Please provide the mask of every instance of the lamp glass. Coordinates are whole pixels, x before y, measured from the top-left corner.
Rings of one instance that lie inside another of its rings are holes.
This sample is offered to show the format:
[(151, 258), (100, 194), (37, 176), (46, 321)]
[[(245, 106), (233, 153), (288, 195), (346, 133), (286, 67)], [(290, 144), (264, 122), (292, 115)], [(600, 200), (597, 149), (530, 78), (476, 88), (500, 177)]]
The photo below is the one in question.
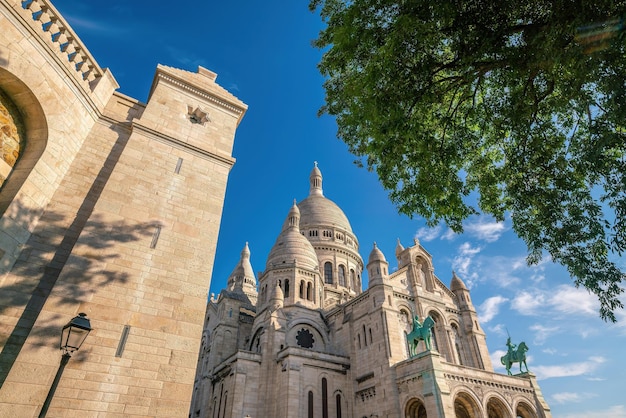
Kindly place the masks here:
[(85, 340), (91, 329), (90, 323), (85, 314), (81, 313), (76, 317), (71, 320), (68, 324), (63, 327), (61, 337), (60, 347), (66, 354), (70, 354), (79, 349)]

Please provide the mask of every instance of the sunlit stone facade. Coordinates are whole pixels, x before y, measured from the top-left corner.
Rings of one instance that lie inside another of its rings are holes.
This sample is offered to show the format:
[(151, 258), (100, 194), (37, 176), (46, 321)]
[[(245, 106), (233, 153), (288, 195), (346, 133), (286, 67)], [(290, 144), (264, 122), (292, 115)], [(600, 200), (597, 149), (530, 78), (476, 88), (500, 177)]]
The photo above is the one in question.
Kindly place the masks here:
[(110, 71), (101, 68), (53, 5), (47, 0), (0, 0), (0, 176), (4, 182), (0, 189), (0, 417), (37, 417), (59, 366), (61, 355), (58, 346), (62, 326), (81, 311), (87, 314), (94, 329), (66, 366), (47, 416), (79, 417), (114, 416), (186, 417), (189, 410), (225, 190), (229, 172), (234, 163), (232, 150), (235, 132), (247, 106), (216, 83), (216, 74), (203, 68), (190, 72), (159, 65), (146, 104), (117, 92), (118, 85)]
[[(309, 418), (374, 417), (450, 417), (467, 418), (550, 417), (550, 411), (532, 373), (510, 376), (494, 372), (485, 339), (468, 289), (460, 278), (453, 274), (448, 287), (435, 275), (431, 255), (416, 241), (406, 248), (398, 241), (395, 253), (397, 270), (391, 272), (385, 256), (374, 244), (365, 266), (359, 254), (359, 242), (346, 216), (336, 204), (323, 195), (321, 171), (315, 166), (311, 172), (309, 196), (290, 209), (263, 271), (256, 277), (250, 262), (250, 249), (246, 244), (239, 262), (228, 279), (228, 287), (208, 303), (191, 410), (191, 417), (305, 417)], [(409, 356), (406, 334), (411, 331), (413, 315), (433, 317), (432, 351), (425, 350), (425, 343), (420, 341), (416, 356)], [(368, 288), (362, 291), (361, 277), (365, 268), (369, 279)]]

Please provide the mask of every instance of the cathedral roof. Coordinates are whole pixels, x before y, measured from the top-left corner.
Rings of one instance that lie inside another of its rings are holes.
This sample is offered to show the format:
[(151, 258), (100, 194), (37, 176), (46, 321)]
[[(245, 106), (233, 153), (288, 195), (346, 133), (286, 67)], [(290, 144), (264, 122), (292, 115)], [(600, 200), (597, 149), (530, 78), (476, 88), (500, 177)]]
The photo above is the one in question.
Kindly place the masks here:
[(314, 269), (319, 269), (319, 264), (316, 253), (312, 245), (300, 232), (300, 212), (294, 200), (294, 203), (283, 226), (282, 230), (270, 252), (266, 264), (266, 268), (286, 263), (292, 263), (295, 261), (298, 265)]
[(309, 226), (320, 226), (337, 227), (352, 234), (352, 229), (347, 217), (341, 209), (333, 202), (323, 195), (322, 186), (322, 176), (316, 162), (310, 176), (310, 192), (308, 197), (301, 201), (298, 205), (301, 216), (300, 225), (303, 229)]

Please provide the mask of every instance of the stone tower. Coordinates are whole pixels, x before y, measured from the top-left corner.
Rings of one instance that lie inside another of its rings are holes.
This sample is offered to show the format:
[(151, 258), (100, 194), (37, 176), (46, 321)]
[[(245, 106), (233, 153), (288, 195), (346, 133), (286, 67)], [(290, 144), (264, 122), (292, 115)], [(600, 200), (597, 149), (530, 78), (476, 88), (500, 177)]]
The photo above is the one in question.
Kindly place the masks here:
[[(246, 110), (246, 105), (216, 83), (216, 74), (201, 67), (195, 73), (159, 65), (146, 104), (116, 92), (118, 86), (110, 71), (101, 68), (62, 17), (47, 0), (0, 0), (0, 110), (9, 117), (0, 118), (14, 142), (7, 141), (5, 164), (0, 169), (5, 180), (0, 193), (0, 411), (11, 416), (37, 416), (60, 362), (58, 343), (61, 327), (81, 311), (87, 314), (94, 330), (66, 367), (49, 410), (58, 416), (87, 416), (103, 415), (187, 417), (202, 334), (207, 297), (228, 174), (234, 163), (231, 153), (236, 130)], [(243, 290), (255, 286), (242, 283)]]

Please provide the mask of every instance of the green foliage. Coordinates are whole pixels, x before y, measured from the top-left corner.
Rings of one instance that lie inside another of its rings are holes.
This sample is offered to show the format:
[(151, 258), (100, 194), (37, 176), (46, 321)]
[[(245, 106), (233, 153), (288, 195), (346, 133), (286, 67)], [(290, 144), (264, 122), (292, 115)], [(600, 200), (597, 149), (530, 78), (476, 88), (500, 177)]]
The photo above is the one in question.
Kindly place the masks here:
[[(515, 232), (528, 244), (528, 263), (538, 263), (547, 252), (555, 262), (565, 265), (577, 286), (582, 285), (599, 297), (601, 318), (615, 322), (614, 310), (624, 307), (619, 299), (625, 275), (612, 260), (626, 250), (626, 86), (626, 38), (624, 27), (626, 1), (545, 1), (511, 0), (504, 2), (481, 0), (394, 1), (388, 0), (312, 0), (310, 9), (319, 10), (326, 26), (314, 44), (325, 51), (318, 68), (326, 78), (326, 105), (320, 110), (336, 117), (339, 136), (366, 167), (375, 171), (401, 213), (424, 216), (431, 226), (443, 221), (457, 232), (462, 231), (462, 221), (474, 213), (488, 213), (500, 220), (509, 212)], [(478, 196), (476, 205), (468, 204), (470, 194)]]

